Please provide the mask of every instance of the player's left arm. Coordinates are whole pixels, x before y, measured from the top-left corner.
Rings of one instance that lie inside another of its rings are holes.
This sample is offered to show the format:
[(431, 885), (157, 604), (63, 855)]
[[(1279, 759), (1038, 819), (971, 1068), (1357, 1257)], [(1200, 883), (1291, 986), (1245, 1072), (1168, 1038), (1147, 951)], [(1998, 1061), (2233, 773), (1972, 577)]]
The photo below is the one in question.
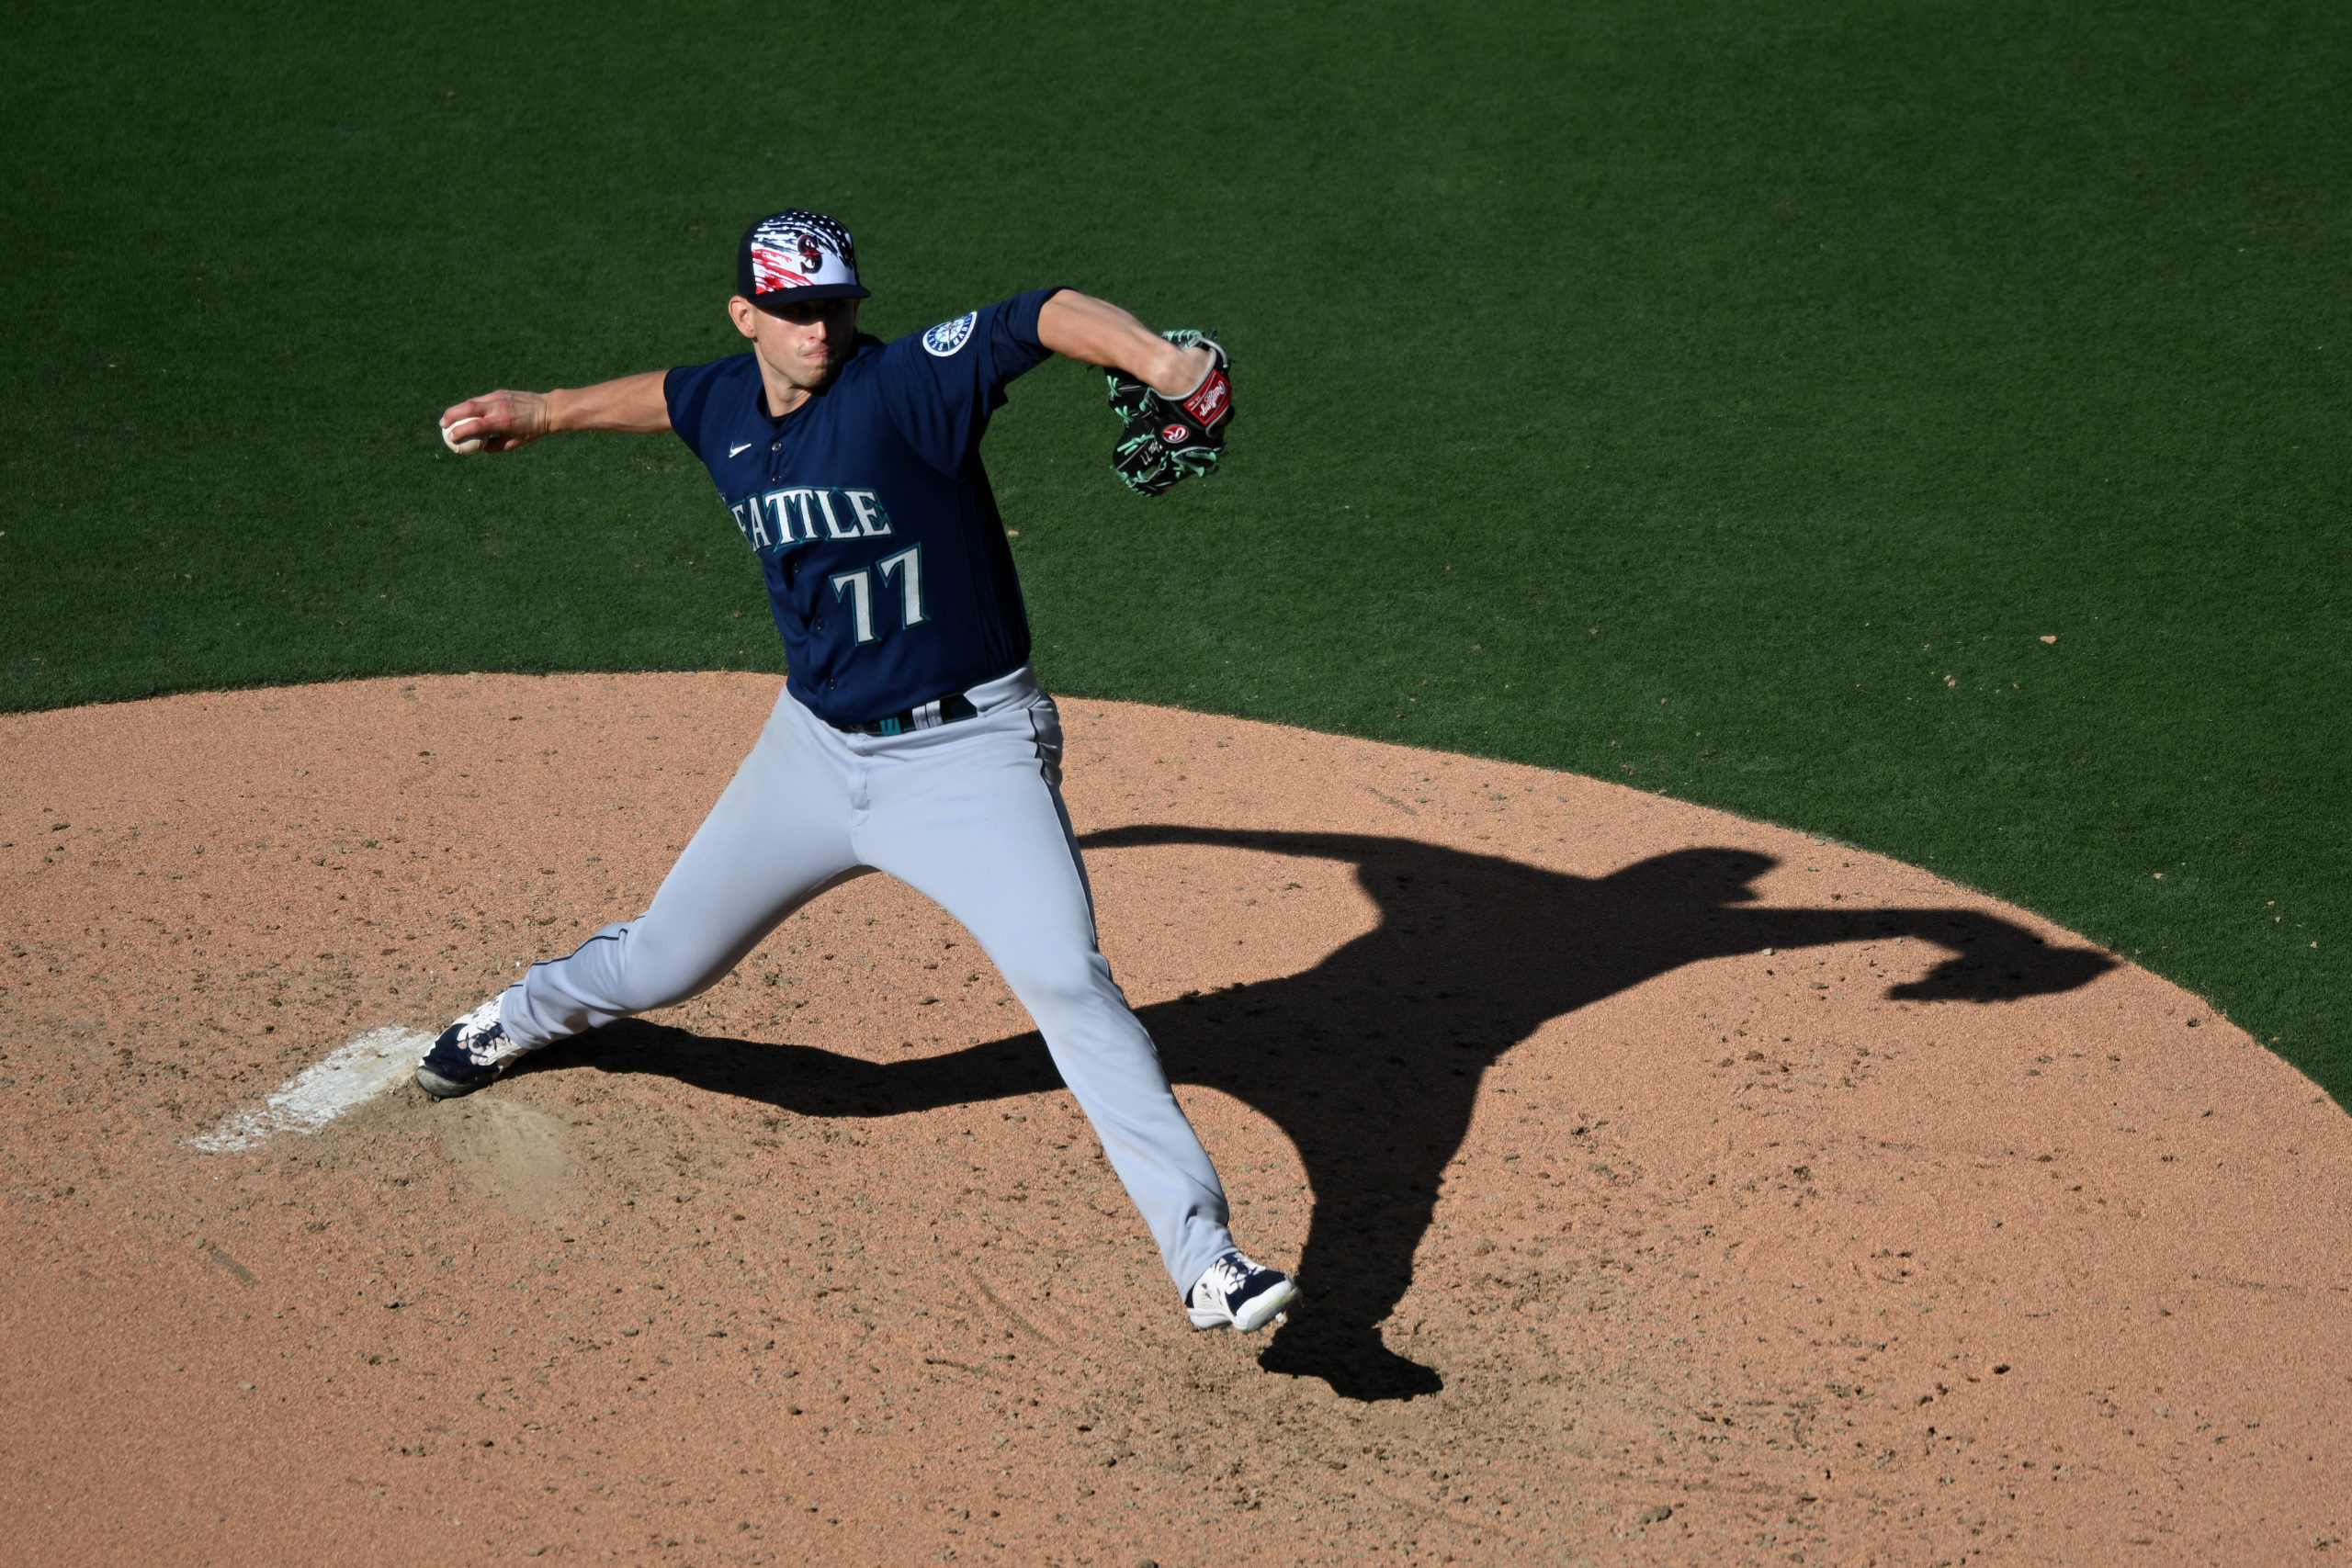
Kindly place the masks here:
[(1183, 399), (1199, 388), (1215, 363), (1213, 352), (1204, 345), (1182, 346), (1153, 332), (1132, 313), (1110, 302), (1065, 288), (1051, 296), (1039, 310), (1037, 339), (1049, 351), (1101, 367), (1123, 370), (1170, 399)]

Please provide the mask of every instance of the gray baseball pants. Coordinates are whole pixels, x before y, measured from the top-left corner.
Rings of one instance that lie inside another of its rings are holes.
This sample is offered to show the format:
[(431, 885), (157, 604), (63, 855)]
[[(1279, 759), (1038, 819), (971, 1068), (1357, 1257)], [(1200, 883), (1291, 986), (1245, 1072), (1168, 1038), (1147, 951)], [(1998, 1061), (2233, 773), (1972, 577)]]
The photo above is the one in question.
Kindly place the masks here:
[(885, 738), (833, 729), (786, 691), (750, 753), (639, 919), (607, 926), (568, 957), (537, 963), (500, 998), (505, 1033), (526, 1050), (695, 996), (724, 977), (787, 916), (823, 891), (871, 868), (890, 874), (934, 900), (970, 931), (1038, 1026), (1057, 1068), (1094, 1127), (1107, 1156), (1142, 1215), (1180, 1292), (1188, 1290), (1231, 1242), (1227, 1200), (1209, 1157), (1174, 1097), (1154, 1044), (1125, 998), (1098, 947), (1090, 889), (1058, 785), (1062, 737), (1057, 708), (1026, 668), (966, 693), (978, 716)]

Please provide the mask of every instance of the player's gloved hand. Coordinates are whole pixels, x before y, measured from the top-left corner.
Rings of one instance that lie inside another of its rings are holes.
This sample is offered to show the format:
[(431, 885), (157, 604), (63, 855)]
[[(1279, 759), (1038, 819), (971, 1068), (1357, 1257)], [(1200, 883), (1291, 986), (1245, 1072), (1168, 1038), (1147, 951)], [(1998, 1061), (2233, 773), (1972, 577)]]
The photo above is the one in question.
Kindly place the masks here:
[(1113, 468), (1130, 488), (1146, 496), (1162, 493), (1186, 476), (1208, 473), (1221, 455), (1232, 407), (1227, 359), (1222, 346), (1202, 332), (1180, 329), (1161, 334), (1182, 348), (1204, 347), (1211, 356), (1208, 369), (1196, 388), (1181, 397), (1170, 397), (1121, 370), (1107, 371), (1110, 406), (1124, 424), (1114, 452)]

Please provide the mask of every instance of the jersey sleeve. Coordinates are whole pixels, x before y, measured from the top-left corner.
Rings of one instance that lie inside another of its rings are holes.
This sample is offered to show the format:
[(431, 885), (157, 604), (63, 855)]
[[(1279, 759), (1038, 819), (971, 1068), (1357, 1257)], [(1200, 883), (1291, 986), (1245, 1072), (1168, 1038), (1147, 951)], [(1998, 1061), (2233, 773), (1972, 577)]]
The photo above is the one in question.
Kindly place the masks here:
[(673, 430), (697, 458), (706, 460), (706, 433), (713, 414), (713, 389), (740, 374), (753, 357), (747, 352), (699, 366), (673, 367), (664, 377), (663, 390)]
[(893, 424), (920, 456), (944, 474), (959, 475), (974, 458), (991, 413), (1006, 401), (1005, 386), (1051, 355), (1037, 337), (1039, 311), (1058, 287), (1025, 293), (893, 341), (882, 350), (881, 396)]

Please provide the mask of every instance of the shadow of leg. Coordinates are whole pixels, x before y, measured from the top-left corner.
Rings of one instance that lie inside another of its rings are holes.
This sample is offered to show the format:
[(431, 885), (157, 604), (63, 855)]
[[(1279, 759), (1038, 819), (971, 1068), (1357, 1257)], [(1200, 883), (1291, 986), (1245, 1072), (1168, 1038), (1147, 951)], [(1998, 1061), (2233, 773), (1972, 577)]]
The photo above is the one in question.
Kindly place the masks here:
[(1411, 1280), (1414, 1247), (1427, 1230), (1430, 1205), (1406, 1202), (1402, 1194), (1362, 1190), (1318, 1201), (1298, 1269), (1306, 1300), (1259, 1359), (1267, 1371), (1321, 1378), (1343, 1397), (1362, 1401), (1408, 1399), (1441, 1391), (1444, 1382), (1434, 1370), (1396, 1353), (1384, 1340), (1381, 1328)]
[(899, 1115), (1061, 1089), (1061, 1084), (1041, 1038), (1034, 1033), (1012, 1036), (938, 1056), (879, 1065), (811, 1046), (709, 1036), (641, 1020), (628, 1020), (557, 1043), (523, 1060), (515, 1075), (584, 1066), (607, 1074), (656, 1076), (811, 1117), (854, 1118)]
[(1205, 1085), (1230, 1093), (1270, 1119), (1293, 1142), (1315, 1199), (1296, 1274), (1305, 1299), (1260, 1358), (1267, 1370), (1323, 1379), (1345, 1397), (1361, 1400), (1411, 1398), (1443, 1387), (1438, 1373), (1390, 1350), (1380, 1330), (1412, 1283), (1415, 1252), (1429, 1230), (1441, 1175), (1458, 1149), (1476, 1098), (1476, 1072), (1454, 1065), (1484, 1058), (1432, 1043), (1428, 1020), (1403, 1030), (1363, 986), (1351, 981), (1330, 994), (1328, 973), (1319, 970), (1191, 1001), (1154, 1006), (1144, 1012), (1175, 1081)]

